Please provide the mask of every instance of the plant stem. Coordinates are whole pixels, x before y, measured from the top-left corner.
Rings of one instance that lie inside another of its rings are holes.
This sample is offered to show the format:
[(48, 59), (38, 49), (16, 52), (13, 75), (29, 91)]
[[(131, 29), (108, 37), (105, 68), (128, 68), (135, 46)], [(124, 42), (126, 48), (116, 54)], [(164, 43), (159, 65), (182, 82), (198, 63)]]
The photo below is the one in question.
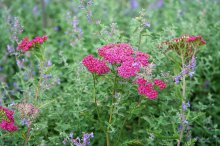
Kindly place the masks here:
[(24, 146), (27, 146), (30, 134), (31, 128), (31, 121), (29, 125), (28, 124), (28, 129), (26, 135)]
[(35, 97), (36, 101), (37, 101), (39, 94), (40, 88), (42, 81), (42, 77), (43, 63), (45, 61), (41, 61), (40, 63), (39, 72), (40, 74), (38, 75), (40, 75), (37, 87), (36, 86)]
[(94, 74), (92, 74), (93, 78), (93, 92), (94, 100), (96, 108), (96, 112), (98, 117), (98, 120), (100, 124), (101, 128), (106, 135), (106, 143), (107, 141), (107, 135), (108, 135), (103, 125), (102, 124), (100, 117), (100, 115), (97, 101), (96, 92), (96, 79)]
[[(109, 119), (108, 123), (111, 124), (112, 120), (113, 113), (115, 106), (114, 101), (116, 90), (117, 79), (117, 75), (115, 74), (114, 82), (112, 96), (112, 101), (109, 114)], [(107, 142), (107, 146), (110, 146), (110, 140), (109, 129), (109, 125), (107, 128), (107, 137), (106, 138)]]
[[(183, 133), (185, 129), (184, 124), (185, 117), (184, 112), (184, 110), (182, 106), (184, 104), (186, 93), (186, 82), (185, 75), (183, 75), (183, 77), (182, 82), (183, 80), (182, 85), (182, 97), (181, 101), (182, 99), (181, 106), (181, 129), (179, 139), (177, 145), (178, 146), (180, 146), (181, 141), (183, 137)], [(183, 54), (181, 58), (182, 58), (182, 67), (184, 67), (184, 59)]]

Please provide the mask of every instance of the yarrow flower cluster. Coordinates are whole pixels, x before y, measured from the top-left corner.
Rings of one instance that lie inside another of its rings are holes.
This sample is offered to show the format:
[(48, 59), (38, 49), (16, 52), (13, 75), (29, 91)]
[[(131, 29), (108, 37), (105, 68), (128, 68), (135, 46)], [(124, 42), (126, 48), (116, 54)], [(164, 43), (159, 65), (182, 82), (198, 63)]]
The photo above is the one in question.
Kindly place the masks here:
[(49, 37), (45, 36), (41, 37), (38, 36), (38, 37), (33, 38), (35, 39), (29, 40), (27, 37), (22, 39), (22, 40), (18, 45), (17, 49), (20, 50), (24, 51), (24, 52), (28, 51), (32, 48), (38, 46), (39, 44), (43, 44), (47, 39)]
[[(150, 64), (148, 60), (150, 56), (146, 53), (139, 51), (134, 51), (132, 47), (128, 44), (124, 43), (118, 43), (114, 44), (108, 44), (98, 48), (98, 52), (99, 56), (101, 56), (103, 60), (99, 60), (95, 58), (91, 55), (86, 56), (82, 61), (83, 65), (87, 67), (87, 68), (91, 73), (95, 73), (99, 75), (107, 73), (111, 70), (109, 68), (106, 64), (106, 62), (116, 67), (115, 69), (120, 77), (125, 78), (135, 77), (140, 72), (142, 67), (146, 67)], [(145, 80), (141, 85), (139, 84), (138, 90), (139, 94), (145, 95), (151, 99), (155, 99), (156, 98), (158, 94), (156, 90), (154, 89), (153, 84), (154, 83), (156, 86), (160, 87), (161, 90), (165, 88), (166, 88), (166, 84), (162, 81), (157, 79), (156, 78), (153, 83), (152, 83), (148, 82)]]
[(89, 55), (85, 57), (82, 62), (84, 66), (86, 66), (88, 70), (92, 73), (95, 73), (99, 75), (104, 74), (110, 71), (109, 67), (107, 66), (105, 61), (103, 60), (99, 60), (93, 56), (91, 55)]
[[(182, 36), (178, 38), (174, 38), (173, 40), (164, 42), (164, 44), (168, 45), (168, 48), (172, 50), (174, 50), (179, 54), (185, 55), (183, 56), (185, 57), (191, 57), (193, 56), (195, 51), (194, 49), (195, 49), (199, 46), (206, 44), (206, 41), (200, 36), (194, 36), (186, 35), (182, 35)], [(184, 49), (186, 50), (183, 50)], [(185, 54), (182, 54), (183, 53)]]
[(198, 42), (198, 45), (202, 45), (207, 43), (206, 42), (201, 36), (196, 36), (184, 35), (178, 38), (173, 39), (173, 41), (178, 42), (184, 42), (182, 43), (186, 42), (190, 42), (194, 43)]
[(154, 85), (158, 86), (161, 89), (159, 90), (164, 90), (162, 89), (166, 88), (166, 83), (161, 80), (157, 79), (154, 79), (153, 83), (151, 82), (149, 82), (143, 78), (137, 78), (135, 81), (136, 84), (138, 84), (138, 92), (140, 95), (144, 95), (148, 97), (150, 99), (156, 99), (158, 95), (158, 92), (155, 90)]
[(0, 128), (1, 128), (10, 132), (13, 132), (17, 130), (18, 128), (19, 127), (15, 126), (14, 121), (14, 116), (13, 118), (14, 111), (8, 109), (2, 106), (0, 106)]

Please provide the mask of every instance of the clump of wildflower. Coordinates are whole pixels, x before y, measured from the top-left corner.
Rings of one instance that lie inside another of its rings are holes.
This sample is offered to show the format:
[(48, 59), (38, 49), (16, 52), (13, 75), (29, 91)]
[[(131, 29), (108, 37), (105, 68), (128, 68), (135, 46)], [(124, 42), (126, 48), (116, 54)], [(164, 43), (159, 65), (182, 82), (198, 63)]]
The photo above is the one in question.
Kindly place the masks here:
[[(152, 64), (149, 63), (149, 58), (150, 56), (146, 53), (138, 51), (133, 50), (133, 49), (129, 44), (125, 43), (118, 43), (114, 44), (108, 44), (98, 48), (98, 53), (103, 59), (104, 60), (99, 60), (90, 55), (84, 58), (82, 62), (84, 66), (86, 66), (88, 70), (92, 73), (102, 74), (106, 73), (110, 70), (106, 65), (106, 61), (112, 65), (115, 70), (120, 77), (125, 78), (135, 77), (140, 72), (142, 68), (145, 68), (152, 67)], [(166, 89), (166, 84), (161, 80), (156, 79), (153, 83), (147, 81), (143, 79), (138, 79), (138, 86), (139, 84), (138, 90), (139, 94), (145, 95), (151, 99), (153, 99), (157, 98), (158, 94), (158, 93), (154, 88), (153, 84), (160, 87), (162, 91), (165, 87)], [(146, 72), (151, 75), (153, 70), (150, 70), (150, 72)], [(141, 85), (139, 82), (141, 82), (142, 81)]]
[(18, 127), (14, 125), (14, 116), (13, 118), (14, 111), (10, 110), (9, 109), (2, 106), (0, 106), (0, 128), (1, 128), (10, 132), (16, 131), (18, 128)]
[(20, 50), (24, 51), (24, 52), (28, 51), (32, 48), (38, 46), (39, 44), (43, 44), (48, 38), (47, 36), (39, 37), (40, 36), (36, 37), (33, 39), (29, 41), (29, 39), (27, 37), (22, 39), (22, 40), (18, 45), (17, 49)]
[(82, 62), (84, 66), (86, 66), (88, 70), (92, 73), (95, 73), (99, 75), (107, 73), (110, 71), (109, 67), (107, 66), (105, 61), (103, 60), (99, 60), (92, 55), (89, 55), (85, 57)]

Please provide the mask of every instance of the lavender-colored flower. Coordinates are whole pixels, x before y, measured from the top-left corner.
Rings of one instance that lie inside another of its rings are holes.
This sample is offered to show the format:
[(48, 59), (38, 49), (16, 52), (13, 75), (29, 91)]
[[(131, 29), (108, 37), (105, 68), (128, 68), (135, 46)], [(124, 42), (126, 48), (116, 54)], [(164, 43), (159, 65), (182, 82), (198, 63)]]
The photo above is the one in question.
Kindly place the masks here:
[(9, 54), (12, 54), (15, 50), (11, 45), (7, 45), (7, 50)]
[(35, 5), (32, 10), (33, 15), (38, 16), (39, 14), (39, 9), (37, 5)]
[(9, 16), (7, 21), (10, 27), (11, 36), (11, 40), (18, 42), (18, 35), (23, 31), (23, 27), (22, 27), (18, 18), (17, 17), (13, 17)]
[(72, 22), (72, 26), (75, 32), (76, 31), (78, 30), (78, 25), (79, 23), (77, 18), (75, 16)]
[(60, 78), (57, 78), (56, 82), (58, 85), (62, 82), (60, 82)]
[(144, 25), (144, 27), (150, 27), (152, 25), (148, 22), (145, 22)]
[(48, 79), (52, 78), (52, 75), (50, 74), (44, 74), (42, 75), (44, 79)]
[(191, 71), (195, 71), (196, 65), (196, 60), (195, 56), (193, 56), (190, 62), (190, 68), (193, 70)]
[(63, 144), (66, 145), (67, 144), (67, 140), (66, 137), (63, 141)]
[(90, 144), (90, 138), (93, 138), (94, 136), (93, 132), (89, 134), (88, 133), (84, 133), (83, 136), (83, 144), (88, 145), (86, 144)]
[(24, 125), (28, 126), (29, 122), (28, 119), (24, 118), (23, 118), (21, 122), (24, 127)]
[(163, 7), (164, 3), (164, 0), (158, 0), (154, 1), (154, 2), (150, 4), (149, 9), (157, 9), (158, 7), (158, 9), (162, 7)]
[(183, 123), (187, 125), (190, 123), (186, 120), (184, 120)]
[(185, 101), (183, 104), (182, 102), (182, 107), (185, 112), (189, 106), (190, 108), (190, 104), (189, 100), (186, 104)]
[(88, 11), (87, 14), (87, 19), (90, 24), (92, 21), (92, 11)]
[(192, 78), (195, 72), (189, 72), (190, 79), (191, 78)]
[(3, 101), (1, 97), (0, 99), (0, 105), (2, 105), (2, 101)]
[(182, 67), (182, 73), (181, 71), (182, 75), (187, 75), (188, 74), (190, 70), (190, 66), (188, 65), (184, 65), (186, 66)]
[(16, 62), (19, 68), (23, 68), (24, 66), (23, 67), (24, 59), (21, 60), (16, 60)]
[(73, 134), (72, 131), (69, 135), (70, 138), (73, 138)]
[(18, 88), (19, 88), (16, 82), (13, 82), (13, 86), (16, 91)]
[(180, 131), (182, 130), (182, 126), (180, 124), (178, 127), (179, 132)]
[(174, 77), (174, 80), (176, 84), (180, 84), (179, 83), (181, 79), (181, 75), (178, 75)]
[(59, 26), (57, 26), (52, 29), (55, 29), (53, 30), (57, 32), (61, 31), (61, 27)]
[(52, 66), (52, 64), (51, 60), (48, 60), (47, 63), (46, 67), (47, 66), (48, 67)]
[(9, 103), (9, 107), (16, 105), (15, 104), (14, 100), (10, 105)]
[(130, 0), (130, 5), (132, 9), (137, 9), (139, 6), (139, 4), (137, 0)]
[(185, 103), (182, 104), (182, 108), (185, 112), (187, 108), (187, 107)]
[(81, 141), (79, 137), (75, 138), (77, 139), (72, 139), (72, 143), (77, 146), (88, 146), (90, 143), (90, 139), (94, 137), (94, 134), (92, 133), (88, 134), (90, 133), (84, 133)]

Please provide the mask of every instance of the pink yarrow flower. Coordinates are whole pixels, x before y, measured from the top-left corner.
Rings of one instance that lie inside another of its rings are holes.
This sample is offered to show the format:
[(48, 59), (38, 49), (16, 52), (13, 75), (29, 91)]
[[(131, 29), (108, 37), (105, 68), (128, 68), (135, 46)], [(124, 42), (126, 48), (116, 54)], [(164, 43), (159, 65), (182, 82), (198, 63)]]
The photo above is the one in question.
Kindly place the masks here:
[(18, 130), (18, 127), (14, 125), (14, 122), (9, 122), (5, 120), (2, 120), (0, 124), (0, 128), (1, 128), (10, 132), (13, 132)]
[(161, 80), (158, 79), (154, 79), (154, 84), (159, 87), (160, 87), (160, 90), (164, 90), (162, 89), (166, 88), (166, 83)]
[[(144, 95), (148, 97), (148, 98), (153, 100), (157, 98), (158, 94), (158, 93), (154, 88), (153, 83), (149, 82), (143, 78), (138, 78), (135, 80), (135, 84), (139, 85), (138, 86), (138, 92), (140, 95)], [(162, 80), (156, 79), (155, 78), (154, 83), (155, 85), (160, 87), (161, 90), (167, 87), (166, 86), (166, 85)]]
[(1, 117), (0, 121), (1, 119), (0, 124), (0, 128), (1, 128), (10, 132), (16, 131), (18, 128), (18, 127), (14, 125), (14, 116), (13, 118), (14, 111), (8, 109), (2, 106), (0, 106), (0, 115)]
[(92, 55), (89, 55), (85, 57), (82, 62), (85, 67), (87, 67), (87, 68), (91, 73), (95, 73), (99, 75), (107, 73), (110, 71), (109, 67), (107, 66), (105, 61), (103, 60), (99, 60)]
[(199, 46), (200, 45), (206, 44), (206, 41), (200, 36), (193, 36), (185, 34), (186, 35), (182, 35), (181, 37), (173, 39), (174, 42), (190, 42), (195, 43), (193, 42), (198, 42)]
[(98, 48), (98, 54), (102, 57), (107, 61), (112, 64), (119, 64), (123, 62), (123, 61), (127, 61), (125, 60), (132, 55), (134, 51), (133, 51), (132, 47), (128, 44), (124, 43), (119, 43), (115, 44), (110, 44), (103, 46), (100, 48)]
[(24, 52), (28, 51), (33, 47), (34, 47), (39, 44), (43, 44), (48, 38), (47, 36), (40, 37), (38, 36), (33, 39), (29, 41), (29, 39), (27, 37), (22, 39), (22, 40), (18, 45), (17, 49), (20, 50), (24, 51)]

